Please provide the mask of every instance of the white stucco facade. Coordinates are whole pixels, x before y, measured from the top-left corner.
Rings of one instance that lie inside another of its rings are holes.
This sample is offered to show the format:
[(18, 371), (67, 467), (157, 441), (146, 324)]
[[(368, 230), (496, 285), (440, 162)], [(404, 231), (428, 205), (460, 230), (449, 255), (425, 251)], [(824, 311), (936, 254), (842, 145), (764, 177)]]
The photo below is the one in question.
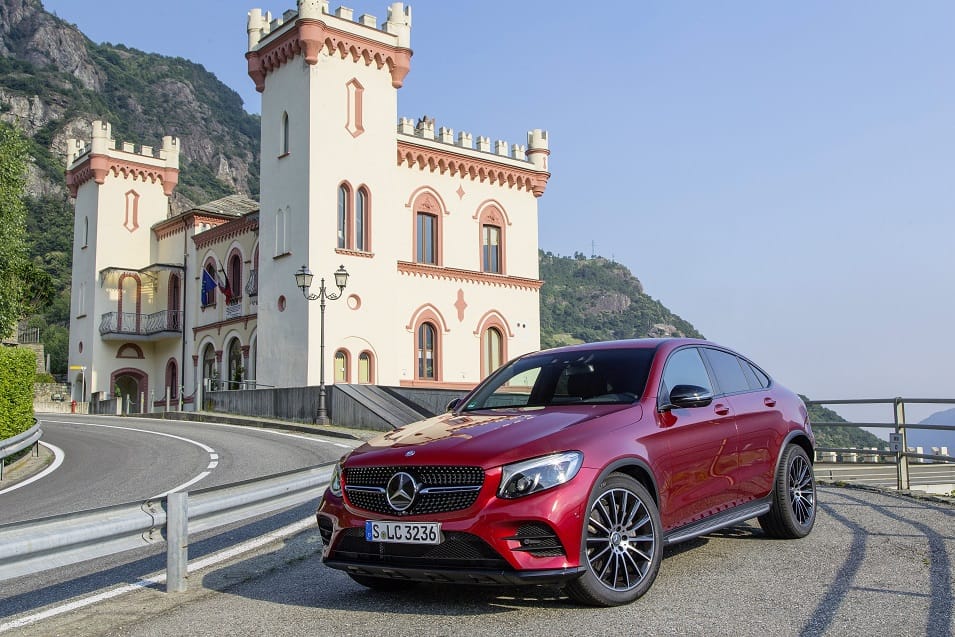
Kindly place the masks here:
[[(127, 361), (115, 358), (127, 335), (142, 351), (137, 379), (154, 387), (165, 386), (171, 365), (178, 365), (182, 393), (189, 397), (204, 380), (255, 382), (278, 387), (318, 385), (320, 373), (320, 302), (306, 300), (295, 284), (294, 273), (305, 264), (315, 275), (311, 293), (318, 293), (320, 278), (336, 294), (333, 273), (342, 265), (350, 275), (341, 299), (327, 301), (325, 320), (325, 382), (469, 388), (507, 358), (540, 348), (537, 201), (549, 179), (547, 133), (531, 130), (525, 147), (435, 127), (433, 119), (398, 119), (398, 93), (410, 68), (411, 9), (392, 3), (383, 22), (342, 9), (332, 13), (322, 0), (305, 0), (277, 21), (257, 9), (249, 13), (249, 74), (262, 95), (260, 203), (230, 197), (178, 216), (169, 216), (167, 196), (178, 175), (178, 145), (168, 137), (157, 159), (144, 149), (124, 162), (154, 166), (158, 177), (137, 184), (141, 227), (133, 232), (114, 222), (135, 179), (135, 171), (109, 170), (104, 181), (89, 178), (94, 153), (71, 153), (67, 175), (76, 193), (73, 312), (70, 351), (71, 381), (81, 374), (89, 392), (108, 391)], [(179, 298), (182, 324), (178, 332), (147, 335), (99, 328), (103, 315), (118, 311), (119, 298), (129, 299), (134, 271), (139, 275), (141, 298), (153, 299), (138, 309), (166, 310)], [(203, 268), (211, 268), (217, 279), (234, 271), (228, 304), (221, 290), (203, 293)], [(92, 243), (82, 248), (84, 218), (90, 220)], [(144, 272), (156, 272), (148, 284), (142, 282)], [(178, 298), (168, 287), (181, 284)]]

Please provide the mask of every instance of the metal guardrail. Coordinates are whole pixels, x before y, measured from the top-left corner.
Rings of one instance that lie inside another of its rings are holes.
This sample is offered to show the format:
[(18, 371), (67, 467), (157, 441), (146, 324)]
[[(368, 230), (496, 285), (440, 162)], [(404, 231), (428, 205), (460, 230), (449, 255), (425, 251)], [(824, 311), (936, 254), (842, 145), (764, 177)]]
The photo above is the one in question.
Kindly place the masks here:
[(167, 592), (185, 591), (188, 535), (273, 512), (318, 498), (330, 480), (333, 462), (306, 469), (235, 484), (198, 491), (192, 494), (173, 493), (145, 501), (0, 526), (0, 581), (163, 542), (167, 542)]
[(882, 458), (893, 458), (897, 468), (897, 489), (907, 491), (910, 487), (909, 459), (925, 461), (955, 463), (955, 455), (926, 454), (909, 451), (905, 432), (909, 429), (955, 431), (955, 426), (943, 425), (909, 424), (905, 423), (905, 404), (955, 404), (955, 399), (919, 398), (904, 398), (898, 397), (882, 399), (847, 399), (806, 401), (806, 405), (891, 405), (893, 409), (893, 422), (812, 422), (813, 428), (838, 427), (852, 426), (856, 427), (892, 429), (888, 449), (831, 448), (817, 447), (817, 458), (820, 453), (833, 453), (840, 454), (853, 453), (865, 456), (878, 456)]
[(3, 477), (3, 464), (2, 460), (11, 455), (38, 443), (42, 435), (42, 430), (39, 425), (39, 422), (34, 418), (34, 426), (18, 435), (11, 438), (0, 441), (0, 481)]

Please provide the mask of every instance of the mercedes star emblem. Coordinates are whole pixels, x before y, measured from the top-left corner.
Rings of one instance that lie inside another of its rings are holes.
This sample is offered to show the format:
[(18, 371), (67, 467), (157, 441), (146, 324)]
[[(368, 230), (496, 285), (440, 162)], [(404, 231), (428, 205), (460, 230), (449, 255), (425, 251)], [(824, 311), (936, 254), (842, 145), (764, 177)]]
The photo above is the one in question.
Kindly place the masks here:
[(403, 472), (399, 472), (394, 474), (387, 484), (386, 491), (387, 500), (390, 506), (397, 512), (402, 512), (406, 510), (411, 506), (418, 491), (418, 485), (414, 479), (410, 474)]

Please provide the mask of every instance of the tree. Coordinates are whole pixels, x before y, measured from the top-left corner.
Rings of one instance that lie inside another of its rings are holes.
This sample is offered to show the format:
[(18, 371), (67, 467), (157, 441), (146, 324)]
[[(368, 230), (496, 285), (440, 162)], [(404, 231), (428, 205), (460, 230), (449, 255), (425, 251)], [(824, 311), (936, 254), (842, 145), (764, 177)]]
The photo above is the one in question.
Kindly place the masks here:
[(24, 296), (21, 278), (25, 270), (26, 252), (25, 215), (24, 197), (27, 144), (19, 132), (7, 125), (0, 123), (0, 226), (3, 230), (0, 234), (0, 335), (7, 336), (15, 330), (18, 320), (22, 317), (24, 308)]

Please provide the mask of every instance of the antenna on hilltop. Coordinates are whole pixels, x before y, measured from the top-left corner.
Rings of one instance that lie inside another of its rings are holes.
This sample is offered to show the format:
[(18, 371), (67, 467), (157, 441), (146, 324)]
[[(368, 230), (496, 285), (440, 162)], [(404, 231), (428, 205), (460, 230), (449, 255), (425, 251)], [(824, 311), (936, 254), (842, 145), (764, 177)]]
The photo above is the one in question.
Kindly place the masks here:
[(596, 257), (596, 250), (595, 243), (592, 239), (592, 250), (591, 259), (595, 259)]

